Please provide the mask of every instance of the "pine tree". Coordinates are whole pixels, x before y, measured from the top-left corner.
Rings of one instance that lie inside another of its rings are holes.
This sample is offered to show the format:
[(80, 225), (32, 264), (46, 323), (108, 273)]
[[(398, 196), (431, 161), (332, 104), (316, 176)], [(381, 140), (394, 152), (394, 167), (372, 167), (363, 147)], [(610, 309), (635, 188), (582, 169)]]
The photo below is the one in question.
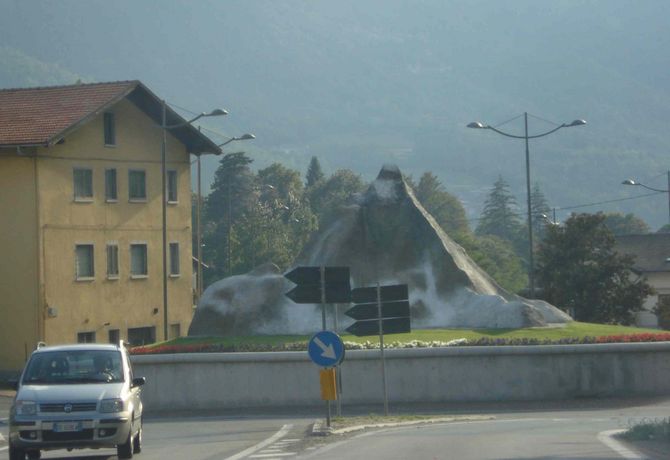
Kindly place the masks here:
[[(435, 219), (445, 232), (453, 237), (457, 235), (470, 233), (464, 209), (461, 203), (457, 198), (446, 191), (444, 187), (436, 176), (430, 172), (426, 172), (421, 177), (417, 186), (413, 187), (417, 198), (422, 205)], [(406, 181), (411, 184), (411, 177)]]
[(509, 190), (509, 186), (500, 175), (490, 192), (488, 197), (485, 202), (484, 209), (478, 225), (475, 232), (479, 235), (490, 235), (498, 237), (513, 243), (515, 248), (523, 230), (523, 225), (516, 210), (518, 207), (515, 199)]
[(311, 187), (315, 185), (319, 181), (323, 180), (324, 176), (319, 162), (316, 156), (313, 156), (310, 161), (306, 175), (306, 187)]
[(541, 190), (538, 183), (535, 183), (531, 192), (531, 210), (533, 225), (533, 233), (538, 238), (534, 238), (535, 245), (544, 238), (546, 232), (545, 231), (547, 224), (551, 224), (551, 215), (550, 217), (551, 210), (544, 195)]

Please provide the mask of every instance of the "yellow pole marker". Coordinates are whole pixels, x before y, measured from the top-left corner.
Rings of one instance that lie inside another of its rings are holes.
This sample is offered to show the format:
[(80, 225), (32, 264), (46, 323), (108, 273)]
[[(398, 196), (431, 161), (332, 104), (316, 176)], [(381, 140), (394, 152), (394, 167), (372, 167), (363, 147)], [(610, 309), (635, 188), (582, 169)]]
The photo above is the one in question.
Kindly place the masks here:
[(320, 373), (320, 377), (321, 399), (328, 401), (333, 401), (337, 400), (336, 383), (336, 368), (327, 368), (319, 371)]

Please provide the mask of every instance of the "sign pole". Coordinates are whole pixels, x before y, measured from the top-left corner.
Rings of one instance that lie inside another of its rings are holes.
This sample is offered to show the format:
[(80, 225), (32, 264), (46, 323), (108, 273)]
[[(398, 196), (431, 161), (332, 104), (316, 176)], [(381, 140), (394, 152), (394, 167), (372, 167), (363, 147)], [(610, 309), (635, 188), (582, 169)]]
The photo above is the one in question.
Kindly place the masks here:
[(383, 385), (384, 405), (384, 412), (385, 416), (389, 416), (388, 403), (388, 398), (386, 377), (385, 362), (384, 350), (383, 329), (383, 318), (382, 311), (381, 292), (381, 288), (379, 282), (377, 282), (377, 299), (379, 332), (380, 350), (381, 358), (382, 380)]
[[(325, 306), (326, 298), (325, 270), (325, 266), (321, 265), (319, 270), (320, 270), (321, 297), (322, 315), (322, 330), (327, 330), (326, 317), (326, 304)], [(326, 415), (327, 427), (330, 428), (331, 426), (331, 405), (330, 400), (326, 400)]]
[[(339, 363), (336, 367), (336, 391), (337, 395), (336, 406), (336, 413), (337, 417), (341, 417), (342, 413), (341, 412), (341, 369)], [(339, 305), (335, 303), (334, 308), (334, 332), (339, 333), (338, 317), (338, 313)]]

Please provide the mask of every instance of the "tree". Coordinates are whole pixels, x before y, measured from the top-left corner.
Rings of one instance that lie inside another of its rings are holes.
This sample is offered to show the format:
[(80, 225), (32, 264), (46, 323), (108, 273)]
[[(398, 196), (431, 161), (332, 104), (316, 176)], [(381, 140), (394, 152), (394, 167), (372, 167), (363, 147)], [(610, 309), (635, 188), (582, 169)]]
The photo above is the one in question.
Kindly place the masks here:
[(313, 156), (310, 161), (306, 175), (306, 187), (311, 187), (313, 186), (324, 178), (324, 175), (317, 157)]
[(524, 227), (517, 212), (517, 204), (515, 199), (509, 190), (509, 186), (500, 175), (485, 201), (484, 209), (478, 225), (476, 229), (476, 235), (481, 236), (488, 235), (495, 236), (512, 243), (516, 253), (525, 260), (527, 259), (527, 242), (525, 236)]
[(337, 171), (327, 179), (316, 183), (314, 186), (309, 188), (307, 192), (312, 212), (318, 217), (319, 227), (321, 227), (331, 220), (337, 215), (337, 209), (348, 202), (354, 194), (362, 192), (365, 188), (365, 184), (359, 175), (348, 169), (343, 169)]
[(551, 210), (543, 193), (540, 188), (538, 183), (535, 183), (531, 191), (531, 210), (533, 225), (533, 232), (538, 238), (534, 240), (535, 244), (544, 238), (547, 221), (550, 217)]
[[(413, 186), (414, 191), (417, 198), (424, 208), (431, 214), (446, 233), (453, 237), (462, 234), (468, 234), (470, 232), (464, 208), (459, 199), (446, 191), (443, 186), (435, 175), (429, 172), (425, 172), (420, 179), (418, 185)], [(412, 185), (411, 177), (405, 180)]]
[(628, 255), (621, 255), (616, 252), (614, 236), (605, 224), (606, 215), (600, 214), (574, 214), (561, 226), (556, 225), (547, 227), (547, 236), (538, 248), (537, 279), (543, 290), (543, 299), (573, 313), (576, 320), (590, 322), (628, 324), (632, 323), (635, 312), (641, 310), (644, 299), (652, 293), (652, 287), (646, 281), (632, 275), (633, 257)]
[(631, 213), (625, 215), (621, 213), (607, 213), (605, 216), (605, 224), (610, 231), (615, 235), (644, 234), (650, 232), (650, 228), (643, 220)]
[(204, 278), (204, 282), (208, 284), (219, 279), (233, 274), (231, 240), (232, 230), (235, 224), (254, 204), (254, 197), (253, 193), (255, 178), (249, 167), (253, 160), (249, 158), (242, 152), (223, 155), (215, 174), (212, 190), (205, 200), (204, 215), (204, 249), (203, 260), (211, 265)]

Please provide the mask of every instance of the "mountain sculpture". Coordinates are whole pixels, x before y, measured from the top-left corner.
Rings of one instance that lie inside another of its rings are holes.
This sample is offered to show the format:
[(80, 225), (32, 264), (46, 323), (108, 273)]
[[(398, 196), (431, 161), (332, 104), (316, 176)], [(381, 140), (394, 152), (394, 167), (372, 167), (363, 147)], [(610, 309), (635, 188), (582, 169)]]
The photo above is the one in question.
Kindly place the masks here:
[[(504, 290), (467, 255), (465, 251), (448, 236), (418, 201), (396, 166), (384, 166), (378, 176), (365, 193), (355, 196), (352, 203), (339, 210), (338, 216), (313, 236), (295, 262), (293, 266), (349, 266), (352, 279), (352, 287), (358, 287), (404, 283), (408, 285), (413, 327), (517, 328), (569, 322), (572, 318), (555, 307), (541, 300), (528, 300)], [(259, 333), (308, 333), (320, 328), (320, 310), (310, 305), (295, 305), (282, 294), (292, 287), (275, 266), (266, 265), (247, 274), (224, 279), (212, 285), (206, 290), (196, 311), (189, 335), (217, 335)]]

